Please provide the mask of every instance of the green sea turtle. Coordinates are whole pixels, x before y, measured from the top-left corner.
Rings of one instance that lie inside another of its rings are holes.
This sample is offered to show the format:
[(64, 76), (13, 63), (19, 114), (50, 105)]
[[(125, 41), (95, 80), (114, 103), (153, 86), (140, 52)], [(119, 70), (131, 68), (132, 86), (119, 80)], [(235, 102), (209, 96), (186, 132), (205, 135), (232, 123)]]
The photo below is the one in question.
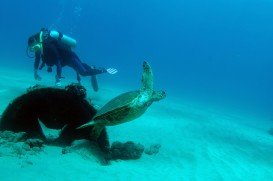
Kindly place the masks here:
[(140, 90), (127, 92), (120, 95), (116, 97), (111, 100), (105, 105), (100, 109), (91, 121), (79, 127), (79, 128), (83, 128), (94, 125), (94, 129), (92, 130), (92, 134), (97, 138), (100, 134), (101, 130), (106, 126), (111, 126), (116, 125), (133, 120), (141, 116), (154, 101), (158, 101), (166, 97), (166, 93), (163, 91), (153, 91), (153, 75), (152, 70), (148, 62), (144, 61), (143, 63), (142, 86)]

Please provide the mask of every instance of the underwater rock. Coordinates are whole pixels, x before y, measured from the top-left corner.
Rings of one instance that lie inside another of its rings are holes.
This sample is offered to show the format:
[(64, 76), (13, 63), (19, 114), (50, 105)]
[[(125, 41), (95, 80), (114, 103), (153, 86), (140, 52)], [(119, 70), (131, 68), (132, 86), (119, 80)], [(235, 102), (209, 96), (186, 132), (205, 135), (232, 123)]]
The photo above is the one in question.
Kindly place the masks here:
[(145, 154), (151, 155), (156, 154), (158, 153), (161, 146), (160, 144), (153, 144), (149, 147), (144, 149), (146, 150), (145, 151), (144, 150)]
[(21, 142), (19, 141), (24, 142), (27, 138), (27, 134), (25, 132), (21, 132), (15, 133), (11, 131), (0, 131), (0, 139), (4, 140), (8, 142)]
[(17, 133), (10, 131), (0, 131), (0, 154), (3, 156), (10, 156), (19, 157), (30, 154), (31, 155), (33, 155), (38, 153), (43, 150), (42, 149), (43, 145), (43, 141), (38, 139), (25, 139), (27, 138), (26, 133), (22, 132)]
[(120, 159), (125, 160), (134, 159), (138, 159), (141, 157), (144, 150), (144, 146), (140, 144), (135, 144), (134, 142), (130, 141), (123, 143), (116, 141), (115, 143), (114, 141), (110, 149), (111, 157), (114, 160)]
[[(45, 87), (37, 85), (29, 88), (26, 93), (14, 99), (8, 106), (3, 113), (0, 119), (0, 131), (24, 132), (26, 133), (15, 138), (9, 136), (7, 132), (3, 136), (12, 141), (17, 139), (17, 141), (26, 137), (27, 139), (32, 138), (39, 139), (46, 143), (48, 143), (63, 146), (69, 146), (74, 140), (85, 139), (91, 142), (95, 141), (103, 153), (109, 154), (109, 148), (110, 146), (107, 133), (104, 127), (98, 139), (94, 139), (94, 137), (91, 133), (94, 126), (91, 126), (87, 128), (77, 129), (80, 126), (87, 123), (93, 118), (97, 111), (86, 99), (86, 89), (82, 86), (78, 84), (71, 84), (64, 88), (54, 87)], [(57, 129), (61, 130), (59, 137), (54, 140), (48, 140), (41, 128), (40, 122), (50, 129)], [(24, 147), (25, 149), (38, 150), (42, 143), (38, 141), (29, 140)]]
[(66, 147), (62, 149), (62, 152), (63, 156), (65, 154), (71, 153), (71, 147)]
[(25, 143), (28, 145), (29, 145), (30, 148), (36, 148), (34, 147), (41, 148), (44, 144), (43, 140), (37, 139), (28, 139), (28, 141), (27, 139)]

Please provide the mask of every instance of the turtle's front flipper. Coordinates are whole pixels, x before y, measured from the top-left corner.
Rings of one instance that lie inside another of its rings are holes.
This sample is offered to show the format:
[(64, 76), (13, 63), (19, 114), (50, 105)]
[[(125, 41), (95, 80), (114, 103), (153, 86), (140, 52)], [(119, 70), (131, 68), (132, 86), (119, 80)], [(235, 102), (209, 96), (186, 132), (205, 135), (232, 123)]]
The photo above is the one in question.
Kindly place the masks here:
[(152, 95), (153, 89), (153, 74), (152, 69), (148, 62), (144, 61), (143, 63), (143, 67), (142, 82), (142, 86), (140, 90), (140, 91), (144, 91), (148, 93), (150, 94), (148, 95)]

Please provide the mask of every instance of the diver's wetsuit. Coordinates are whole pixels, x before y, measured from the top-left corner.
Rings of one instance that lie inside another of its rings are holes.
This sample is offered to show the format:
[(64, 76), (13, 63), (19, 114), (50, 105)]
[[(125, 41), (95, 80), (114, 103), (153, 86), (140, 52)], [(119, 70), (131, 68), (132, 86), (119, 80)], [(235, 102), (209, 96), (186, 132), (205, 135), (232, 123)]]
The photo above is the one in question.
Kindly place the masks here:
[(38, 70), (40, 64), (41, 58), (43, 62), (42, 66), (45, 64), (50, 67), (56, 65), (57, 67), (57, 78), (61, 78), (62, 71), (62, 67), (67, 66), (72, 67), (77, 73), (77, 77), (79, 81), (79, 74), (83, 76), (91, 76), (107, 72), (108, 71), (104, 68), (100, 68), (90, 67), (90, 66), (86, 64), (81, 62), (77, 55), (72, 51), (70, 47), (51, 37), (47, 37), (47, 38), (43, 40), (43, 50), (35, 53), (35, 57), (34, 70)]

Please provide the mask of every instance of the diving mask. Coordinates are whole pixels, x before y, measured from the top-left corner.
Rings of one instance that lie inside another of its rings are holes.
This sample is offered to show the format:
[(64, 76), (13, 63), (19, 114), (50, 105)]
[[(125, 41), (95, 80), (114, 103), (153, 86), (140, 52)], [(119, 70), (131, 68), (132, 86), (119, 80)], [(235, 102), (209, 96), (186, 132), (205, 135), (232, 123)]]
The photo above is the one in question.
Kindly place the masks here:
[(42, 48), (42, 43), (38, 42), (34, 44), (35, 45), (30, 46), (30, 51), (35, 52), (40, 51)]

